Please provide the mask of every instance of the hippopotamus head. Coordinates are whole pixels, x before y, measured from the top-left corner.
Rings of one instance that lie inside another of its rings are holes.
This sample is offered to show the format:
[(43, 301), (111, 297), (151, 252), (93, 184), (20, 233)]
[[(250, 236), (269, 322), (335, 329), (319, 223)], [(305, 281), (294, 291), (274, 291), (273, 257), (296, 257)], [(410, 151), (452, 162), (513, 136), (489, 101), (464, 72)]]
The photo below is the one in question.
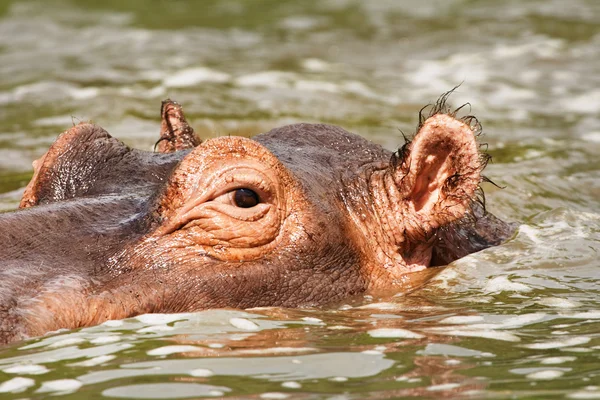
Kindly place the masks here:
[(34, 176), (25, 191), (20, 210), (0, 215), (0, 341), (16, 340), (61, 328), (76, 328), (144, 313), (192, 311), (216, 307), (301, 306), (330, 303), (355, 295), (387, 289), (409, 290), (410, 273), (443, 264), (501, 241), (510, 235), (511, 227), (487, 213), (476, 199), (487, 157), (480, 152), (476, 136), (479, 127), (472, 118), (459, 119), (440, 101), (428, 117), (421, 118), (417, 134), (394, 153), (333, 125), (297, 124), (278, 128), (250, 139), (227, 135), (202, 142), (189, 127), (177, 102), (165, 101), (162, 110), (163, 125), (157, 153), (131, 149), (94, 124), (78, 124), (62, 134), (42, 158), (34, 162)]

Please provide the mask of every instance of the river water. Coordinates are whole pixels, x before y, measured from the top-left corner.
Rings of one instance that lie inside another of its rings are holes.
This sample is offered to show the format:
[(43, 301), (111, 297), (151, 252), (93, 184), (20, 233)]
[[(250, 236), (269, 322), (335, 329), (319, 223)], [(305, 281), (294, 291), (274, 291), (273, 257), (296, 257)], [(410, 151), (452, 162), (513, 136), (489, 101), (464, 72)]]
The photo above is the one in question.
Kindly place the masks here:
[(398, 1), (170, 1), (73, 1), (0, 1), (0, 210), (14, 209), (31, 174), (31, 161), (43, 153), (59, 133), (78, 121), (94, 121), (131, 146), (150, 150), (158, 135), (160, 101), (168, 96), (181, 102), (191, 123), (203, 137), (230, 134), (247, 136), (296, 121), (335, 123), (392, 149), (403, 142), (400, 131), (413, 132), (419, 108), (460, 83), (450, 101), (457, 106), (469, 102), (482, 125), (493, 161), (486, 174), (505, 189), (486, 186), (488, 208), (498, 216), (521, 224), (510, 242), (455, 262), (421, 291), (384, 300), (367, 297), (361, 302), (321, 309), (212, 310), (184, 315), (147, 315), (0, 348), (0, 398), (126, 398), (149, 399), (220, 397), (272, 399), (457, 398), (600, 399), (600, 58), (600, 3), (596, 0), (469, 1), (465, 0)]

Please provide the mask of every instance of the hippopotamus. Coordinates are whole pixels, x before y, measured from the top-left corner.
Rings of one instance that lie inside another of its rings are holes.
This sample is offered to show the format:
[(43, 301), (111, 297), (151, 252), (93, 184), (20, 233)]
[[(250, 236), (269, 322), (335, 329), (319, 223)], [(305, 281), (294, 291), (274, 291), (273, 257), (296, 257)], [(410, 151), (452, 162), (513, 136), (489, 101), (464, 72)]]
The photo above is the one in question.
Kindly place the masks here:
[(421, 111), (417, 133), (394, 153), (334, 125), (300, 123), (277, 128), (252, 138), (224, 136), (202, 141), (188, 124), (178, 102), (163, 101), (161, 133), (154, 152), (131, 149), (95, 124), (81, 123), (64, 132), (41, 158), (33, 162), (34, 174), (23, 195), (19, 210), (0, 214), (0, 342), (6, 343), (40, 335), (63, 328), (72, 329), (147, 313), (178, 313), (214, 308), (295, 307), (324, 305), (383, 290), (407, 291), (407, 277), (430, 267), (444, 265), (468, 254), (502, 243), (514, 228), (486, 211), (481, 195), (482, 172), (488, 159), (477, 139), (481, 127), (473, 116), (460, 118), (447, 106), (444, 95), (427, 114)]

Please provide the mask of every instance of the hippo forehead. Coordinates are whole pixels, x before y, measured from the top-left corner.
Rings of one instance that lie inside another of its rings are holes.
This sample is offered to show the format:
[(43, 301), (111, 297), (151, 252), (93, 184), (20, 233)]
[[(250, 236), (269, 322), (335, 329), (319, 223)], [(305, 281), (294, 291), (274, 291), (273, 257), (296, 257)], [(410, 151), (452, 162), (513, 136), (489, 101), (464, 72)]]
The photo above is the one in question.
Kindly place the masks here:
[(283, 163), (295, 171), (304, 171), (313, 176), (321, 171), (330, 174), (332, 178), (349, 171), (356, 173), (359, 167), (365, 164), (389, 159), (391, 153), (384, 150), (379, 146), (357, 135), (348, 132), (340, 127), (322, 124), (309, 124), (304, 123), (285, 126), (257, 136), (253, 139), (266, 147)]

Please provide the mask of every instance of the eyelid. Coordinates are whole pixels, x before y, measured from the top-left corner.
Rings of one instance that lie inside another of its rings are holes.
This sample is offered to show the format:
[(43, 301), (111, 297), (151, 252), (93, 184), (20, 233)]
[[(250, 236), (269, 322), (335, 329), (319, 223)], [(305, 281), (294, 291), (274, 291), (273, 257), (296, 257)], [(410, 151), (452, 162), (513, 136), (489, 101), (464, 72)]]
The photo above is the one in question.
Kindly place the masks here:
[(251, 174), (243, 170), (228, 170), (216, 179), (215, 184), (219, 189), (214, 191), (214, 192), (208, 201), (213, 201), (224, 195), (233, 193), (235, 190), (245, 188), (254, 191), (258, 196), (261, 202), (267, 202), (273, 197), (272, 186), (267, 177), (259, 171), (254, 170)]

